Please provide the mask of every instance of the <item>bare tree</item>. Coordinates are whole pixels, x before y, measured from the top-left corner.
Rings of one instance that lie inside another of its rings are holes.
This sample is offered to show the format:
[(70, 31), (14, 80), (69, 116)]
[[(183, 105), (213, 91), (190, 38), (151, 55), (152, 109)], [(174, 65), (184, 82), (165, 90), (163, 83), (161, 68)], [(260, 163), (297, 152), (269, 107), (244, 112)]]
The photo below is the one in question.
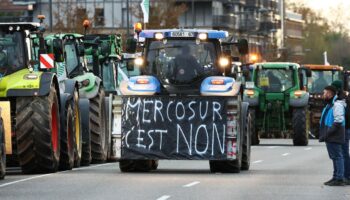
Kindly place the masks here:
[[(152, 0), (150, 2), (150, 8), (149, 23), (147, 24), (147, 28), (155, 29), (160, 28), (175, 28), (179, 27), (179, 16), (181, 16), (185, 11), (186, 13), (187, 8), (186, 4), (177, 4), (176, 1), (177, 0), (160, 1)], [(143, 19), (143, 14), (141, 10), (140, 5), (136, 5), (132, 7), (133, 14), (136, 18), (141, 19)]]

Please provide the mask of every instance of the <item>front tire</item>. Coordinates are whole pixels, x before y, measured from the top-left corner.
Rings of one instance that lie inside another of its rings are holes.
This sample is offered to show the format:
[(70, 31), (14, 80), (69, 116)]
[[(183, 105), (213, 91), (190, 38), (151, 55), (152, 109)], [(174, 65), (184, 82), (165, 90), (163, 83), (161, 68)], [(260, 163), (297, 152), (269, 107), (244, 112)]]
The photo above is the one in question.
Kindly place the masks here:
[(260, 143), (259, 135), (257, 130), (256, 129), (256, 113), (255, 109), (249, 109), (249, 114), (251, 117), (251, 145), (259, 145)]
[(243, 138), (242, 151), (242, 157), (241, 170), (249, 170), (250, 166), (251, 144), (251, 137), (252, 133), (251, 133), (253, 128), (251, 127), (254, 125), (253, 122), (254, 120), (250, 114), (250, 112), (248, 112), (248, 115), (246, 119), (245, 126), (244, 134)]
[(51, 86), (49, 95), (40, 97), (18, 97), (16, 100), (16, 138), (18, 146), (17, 146), (19, 161), (21, 168), (24, 173), (45, 173), (56, 172), (59, 164), (60, 150), (60, 137), (59, 108), (59, 103), (56, 90), (54, 86)]
[(91, 146), (92, 162), (95, 163), (103, 163), (105, 162), (107, 158), (108, 144), (106, 121), (105, 98), (105, 94), (104, 90), (100, 87), (97, 96), (91, 99), (90, 102), (90, 124), (91, 142)]
[(77, 90), (75, 90), (73, 96), (73, 100), (71, 103), (73, 114), (73, 122), (74, 132), (73, 136), (74, 142), (73, 140), (74, 146), (74, 167), (80, 167), (81, 163), (82, 155), (82, 124), (80, 111), (79, 106), (79, 94)]
[(293, 117), (292, 121), (293, 131), (293, 142), (294, 146), (307, 146), (308, 144), (308, 133), (307, 126), (306, 113), (306, 109), (304, 108), (294, 108), (293, 111)]
[(70, 170), (73, 168), (74, 164), (74, 152), (73, 141), (74, 143), (73, 135), (74, 131), (73, 122), (73, 112), (70, 105), (66, 102), (64, 110), (63, 109), (61, 113), (61, 141), (60, 146), (61, 144), (60, 160), (59, 169), (62, 170)]

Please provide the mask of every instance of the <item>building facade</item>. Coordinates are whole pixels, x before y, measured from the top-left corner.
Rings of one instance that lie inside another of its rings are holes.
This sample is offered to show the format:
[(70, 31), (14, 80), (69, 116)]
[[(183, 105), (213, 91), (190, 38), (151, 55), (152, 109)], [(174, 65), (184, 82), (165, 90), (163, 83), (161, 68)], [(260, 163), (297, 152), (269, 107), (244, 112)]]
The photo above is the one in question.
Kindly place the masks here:
[[(302, 52), (300, 44), (302, 33), (303, 22), (298, 14), (287, 12), (285, 14), (285, 30), (281, 32), (281, 13), (283, 10), (281, 4), (282, 0), (176, 0), (176, 4), (185, 4), (187, 8), (185, 12), (179, 18), (179, 26), (185, 28), (204, 28), (228, 30), (233, 40), (240, 38), (244, 38), (248, 39), (251, 53), (258, 55), (260, 61), (267, 60), (269, 61), (275, 59), (277, 55), (281, 55), (281, 49), (289, 48), (296, 55)], [(93, 23), (93, 27), (100, 32), (110, 32), (124, 30), (128, 30), (132, 34), (132, 25), (136, 22), (141, 20), (136, 17), (135, 12), (140, 9), (140, 4), (141, 0), (67, 0), (63, 1), (59, 0), (3, 0), (10, 2), (15, 6), (22, 6), (22, 8), (32, 8), (26, 10), (23, 15), (29, 19), (36, 20), (34, 16), (40, 14), (44, 14), (46, 18), (45, 24), (49, 25), (47, 30), (54, 29), (59, 22), (64, 24), (71, 23), (74, 19), (69, 17), (74, 13), (81, 18), (89, 18)], [(287, 41), (281, 45), (280, 41), (282, 37)], [(150, 0), (151, 2), (156, 2), (161, 0)]]

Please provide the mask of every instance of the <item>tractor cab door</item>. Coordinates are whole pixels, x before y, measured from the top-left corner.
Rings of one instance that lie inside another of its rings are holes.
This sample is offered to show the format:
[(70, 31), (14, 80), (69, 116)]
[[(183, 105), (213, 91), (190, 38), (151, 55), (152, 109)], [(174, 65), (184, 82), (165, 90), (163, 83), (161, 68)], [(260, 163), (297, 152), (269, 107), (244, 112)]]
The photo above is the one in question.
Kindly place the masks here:
[(63, 37), (63, 49), (66, 65), (67, 74), (69, 78), (75, 77), (82, 74), (84, 71), (84, 60), (83, 62), (84, 51), (83, 49), (73, 36), (66, 35), (68, 36)]
[(311, 70), (307, 68), (302, 67), (298, 69), (299, 84), (299, 88), (302, 90), (307, 90), (308, 88), (309, 79), (311, 78), (312, 74)]

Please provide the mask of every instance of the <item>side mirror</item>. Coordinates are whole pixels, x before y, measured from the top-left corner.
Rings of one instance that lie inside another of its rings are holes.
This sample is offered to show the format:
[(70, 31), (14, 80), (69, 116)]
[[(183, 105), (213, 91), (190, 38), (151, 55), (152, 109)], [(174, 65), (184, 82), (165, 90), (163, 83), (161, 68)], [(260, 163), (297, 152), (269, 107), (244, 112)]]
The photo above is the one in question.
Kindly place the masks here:
[(238, 50), (241, 55), (247, 55), (249, 52), (249, 48), (248, 41), (245, 39), (239, 39), (237, 43)]
[(80, 44), (79, 46), (78, 44), (78, 55), (80, 56), (84, 56), (85, 55), (85, 51), (84, 46)]
[(134, 59), (131, 59), (126, 61), (126, 65), (127, 71), (134, 71)]
[(129, 53), (136, 53), (137, 44), (137, 40), (133, 38), (128, 38), (126, 42), (126, 52)]
[(110, 46), (106, 43), (102, 43), (101, 46), (101, 54), (105, 56), (107, 56), (111, 53), (110, 49), (111, 50)]
[(53, 42), (53, 48), (54, 60), (57, 62), (63, 62), (64, 60), (63, 50), (62, 41), (61, 39), (54, 39)]

